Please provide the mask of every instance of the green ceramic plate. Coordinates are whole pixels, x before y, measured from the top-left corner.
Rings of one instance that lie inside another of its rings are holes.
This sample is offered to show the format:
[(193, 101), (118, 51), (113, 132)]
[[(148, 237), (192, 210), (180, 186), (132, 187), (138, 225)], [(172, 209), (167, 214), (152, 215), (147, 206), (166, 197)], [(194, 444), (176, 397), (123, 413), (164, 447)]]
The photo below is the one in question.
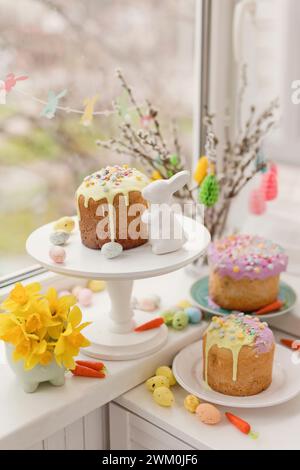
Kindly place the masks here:
[[(215, 304), (209, 299), (208, 290), (208, 277), (204, 277), (195, 283), (191, 288), (191, 295), (195, 301), (199, 304), (200, 308), (205, 312), (215, 315), (227, 315), (232, 313), (232, 311), (223, 309)], [(283, 282), (280, 282), (280, 287), (279, 298), (284, 301), (284, 305), (281, 310), (258, 316), (261, 320), (265, 320), (279, 316), (287, 313), (292, 310), (296, 302), (297, 298), (295, 291), (287, 284)]]

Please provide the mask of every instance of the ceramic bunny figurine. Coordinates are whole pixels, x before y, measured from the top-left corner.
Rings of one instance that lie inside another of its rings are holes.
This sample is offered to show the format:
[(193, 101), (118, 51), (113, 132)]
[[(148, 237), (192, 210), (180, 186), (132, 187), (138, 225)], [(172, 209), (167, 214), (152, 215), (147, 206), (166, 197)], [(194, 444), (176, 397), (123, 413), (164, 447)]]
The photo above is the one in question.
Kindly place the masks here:
[(189, 182), (189, 171), (183, 171), (176, 174), (167, 180), (158, 180), (151, 183), (143, 189), (142, 194), (145, 199), (151, 203), (150, 209), (144, 212), (142, 218), (143, 222), (148, 224), (149, 239), (152, 246), (152, 252), (155, 254), (164, 254), (179, 250), (187, 239), (184, 233), (182, 226), (170, 204), (171, 204), (173, 194)]

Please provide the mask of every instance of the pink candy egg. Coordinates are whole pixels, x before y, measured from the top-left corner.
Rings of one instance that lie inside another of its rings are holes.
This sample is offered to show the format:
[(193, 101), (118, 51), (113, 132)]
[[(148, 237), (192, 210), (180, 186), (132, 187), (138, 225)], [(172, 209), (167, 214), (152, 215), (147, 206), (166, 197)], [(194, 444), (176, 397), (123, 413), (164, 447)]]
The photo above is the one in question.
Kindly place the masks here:
[(49, 254), (50, 258), (56, 263), (60, 264), (64, 263), (66, 257), (66, 253), (63, 247), (59, 246), (54, 246), (50, 248)]
[(72, 295), (74, 295), (77, 299), (79, 294), (79, 293), (83, 288), (82, 286), (78, 285), (76, 286), (74, 286), (72, 290)]
[(87, 306), (91, 305), (92, 301), (92, 298), (93, 294), (91, 290), (87, 288), (83, 288), (79, 291), (78, 296), (78, 302), (83, 306)]

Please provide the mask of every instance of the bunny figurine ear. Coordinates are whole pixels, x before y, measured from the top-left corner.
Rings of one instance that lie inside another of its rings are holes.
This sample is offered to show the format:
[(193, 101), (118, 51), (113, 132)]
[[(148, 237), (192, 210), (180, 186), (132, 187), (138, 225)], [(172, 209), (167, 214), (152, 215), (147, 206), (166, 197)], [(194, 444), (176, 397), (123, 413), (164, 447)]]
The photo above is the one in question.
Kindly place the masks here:
[(177, 173), (168, 180), (168, 185), (170, 186), (171, 192), (172, 194), (179, 190), (183, 187), (189, 182), (190, 174), (188, 171), (185, 170)]

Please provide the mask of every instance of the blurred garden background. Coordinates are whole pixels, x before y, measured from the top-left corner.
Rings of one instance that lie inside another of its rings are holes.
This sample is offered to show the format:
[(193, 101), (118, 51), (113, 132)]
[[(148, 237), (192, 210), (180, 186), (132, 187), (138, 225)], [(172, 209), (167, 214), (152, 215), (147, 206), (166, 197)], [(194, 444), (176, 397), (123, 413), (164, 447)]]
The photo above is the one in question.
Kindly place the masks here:
[(118, 132), (118, 117), (96, 116), (91, 126), (85, 127), (80, 122), (80, 115), (58, 111), (52, 120), (41, 116), (43, 106), (31, 96), (47, 101), (48, 90), (58, 93), (64, 89), (69, 90), (62, 102), (63, 106), (82, 109), (84, 98), (99, 94), (96, 110), (112, 109), (112, 100), (117, 99), (126, 110), (127, 102), (115, 75), (115, 69), (120, 68), (141, 102), (148, 97), (159, 108), (163, 123), (167, 129), (173, 117), (177, 120), (183, 153), (190, 159), (192, 151), (193, 63), (195, 0), (9, 0), (0, 0), (0, 81), (10, 73), (28, 75), (28, 80), (17, 83), (16, 87), (7, 95), (6, 104), (0, 104), (0, 276), (34, 263), (25, 253), (25, 241), (30, 232), (42, 224), (64, 215), (73, 215), (75, 211), (74, 193), (83, 176), (104, 166), (124, 159), (96, 146), (96, 139), (109, 139)]

